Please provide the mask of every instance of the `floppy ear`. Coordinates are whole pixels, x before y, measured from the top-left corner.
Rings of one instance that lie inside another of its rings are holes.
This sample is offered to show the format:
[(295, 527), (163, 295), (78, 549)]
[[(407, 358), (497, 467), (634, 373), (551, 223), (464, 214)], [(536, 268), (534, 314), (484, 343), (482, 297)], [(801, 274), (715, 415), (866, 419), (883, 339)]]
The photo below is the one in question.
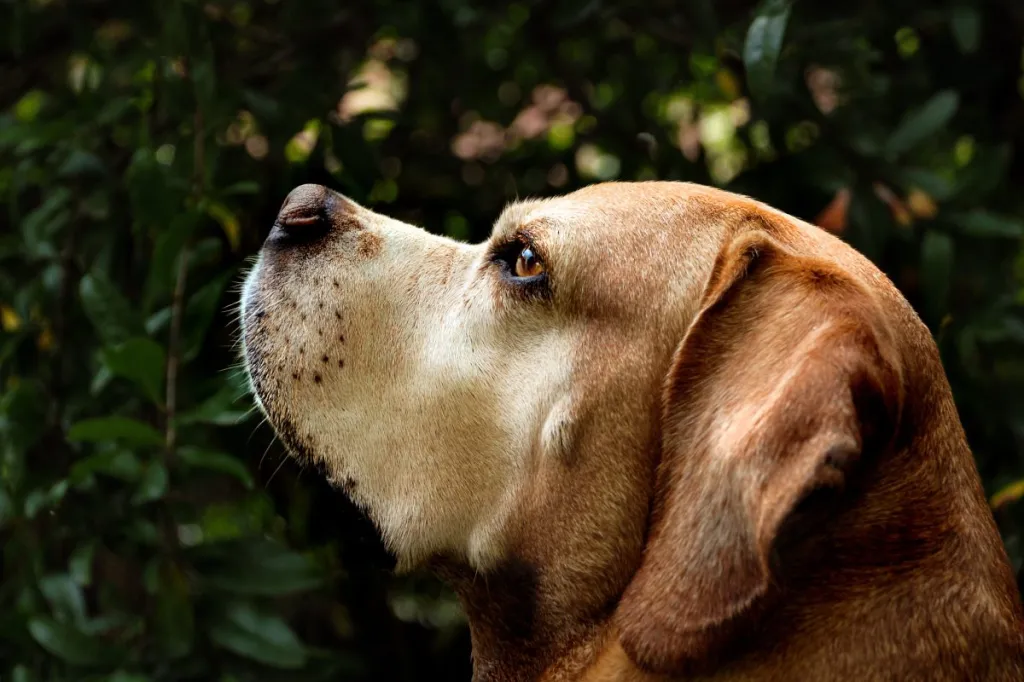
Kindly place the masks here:
[(719, 257), (700, 311), (676, 351), (664, 391), (661, 454), (647, 544), (640, 566), (615, 613), (623, 647), (640, 667), (660, 673), (694, 671), (707, 666), (769, 600), (772, 592), (772, 554), (784, 524), (808, 493), (842, 486), (860, 458), (884, 447), (892, 435), (900, 402), (900, 379), (893, 366), (875, 305), (867, 291), (831, 263), (792, 254), (758, 230), (740, 237)]

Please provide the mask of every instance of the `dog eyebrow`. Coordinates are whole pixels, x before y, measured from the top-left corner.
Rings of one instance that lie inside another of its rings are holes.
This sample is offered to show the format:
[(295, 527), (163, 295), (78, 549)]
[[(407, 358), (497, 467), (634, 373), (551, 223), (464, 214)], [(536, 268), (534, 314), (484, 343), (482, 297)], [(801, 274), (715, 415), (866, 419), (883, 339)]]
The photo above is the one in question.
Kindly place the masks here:
[(506, 206), (495, 222), (491, 237), (491, 242), (498, 243), (508, 240), (521, 230), (531, 211), (537, 207), (537, 202), (516, 202)]

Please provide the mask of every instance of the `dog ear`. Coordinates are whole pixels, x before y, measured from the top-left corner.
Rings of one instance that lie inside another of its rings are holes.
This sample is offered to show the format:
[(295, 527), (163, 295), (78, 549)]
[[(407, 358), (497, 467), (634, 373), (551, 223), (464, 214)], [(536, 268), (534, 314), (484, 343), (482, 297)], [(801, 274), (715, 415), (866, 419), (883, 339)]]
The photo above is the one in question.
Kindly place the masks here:
[(699, 313), (676, 350), (664, 389), (661, 461), (658, 468), (648, 540), (640, 566), (620, 602), (616, 618), (623, 647), (640, 668), (665, 673), (695, 671), (709, 665), (770, 600), (773, 579), (770, 559), (784, 524), (808, 494), (842, 487), (859, 458), (884, 447), (893, 432), (901, 401), (901, 381), (892, 363), (880, 317), (868, 292), (830, 262), (793, 255), (759, 229), (736, 239), (718, 258)]

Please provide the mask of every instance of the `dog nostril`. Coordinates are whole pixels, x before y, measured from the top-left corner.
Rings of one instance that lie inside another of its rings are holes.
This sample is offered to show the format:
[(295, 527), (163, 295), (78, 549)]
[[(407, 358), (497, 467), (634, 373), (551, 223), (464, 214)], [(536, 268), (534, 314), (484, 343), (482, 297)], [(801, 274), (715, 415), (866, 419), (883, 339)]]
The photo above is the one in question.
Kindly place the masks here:
[(296, 188), (289, 193), (283, 203), (267, 242), (289, 244), (308, 243), (324, 236), (329, 233), (333, 225), (336, 212), (346, 210), (346, 199), (322, 185), (306, 184)]

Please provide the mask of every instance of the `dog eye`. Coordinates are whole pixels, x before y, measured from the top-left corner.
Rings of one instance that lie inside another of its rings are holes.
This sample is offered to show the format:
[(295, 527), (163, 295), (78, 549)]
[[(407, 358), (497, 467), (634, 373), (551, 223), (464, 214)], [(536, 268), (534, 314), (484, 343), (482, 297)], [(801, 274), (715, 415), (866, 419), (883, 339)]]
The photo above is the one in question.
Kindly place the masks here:
[(522, 249), (517, 258), (515, 263), (514, 270), (515, 276), (521, 278), (527, 278), (539, 276), (545, 272), (545, 267), (543, 263), (530, 247), (527, 246)]

